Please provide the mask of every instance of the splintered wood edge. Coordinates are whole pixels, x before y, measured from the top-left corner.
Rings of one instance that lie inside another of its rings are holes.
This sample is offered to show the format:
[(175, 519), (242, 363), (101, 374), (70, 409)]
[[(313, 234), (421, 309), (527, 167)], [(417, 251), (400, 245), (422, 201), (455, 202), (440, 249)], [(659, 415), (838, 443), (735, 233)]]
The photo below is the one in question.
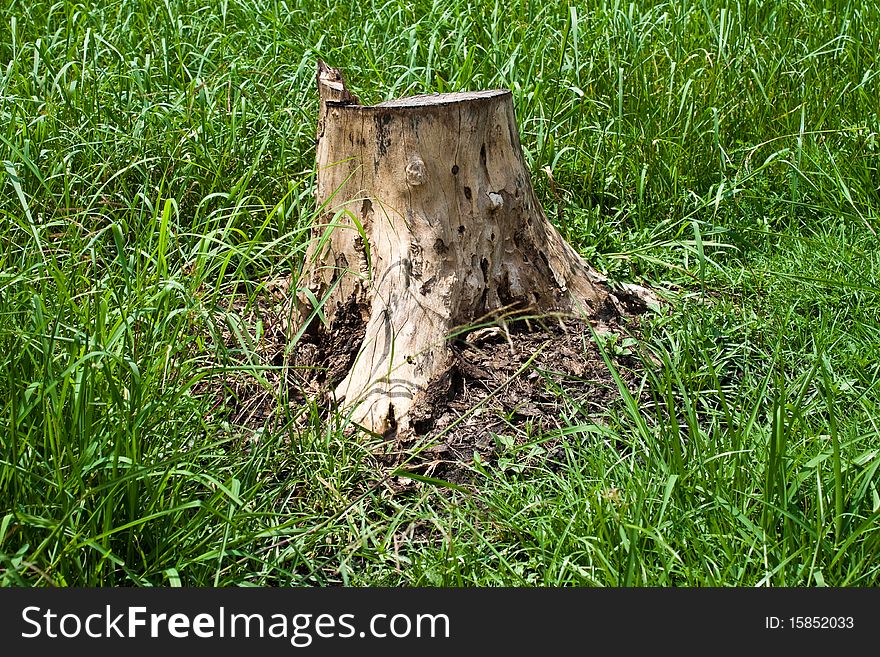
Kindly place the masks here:
[[(424, 94), (405, 97), (382, 102), (375, 105), (353, 105), (345, 103), (338, 103), (351, 109), (366, 110), (401, 109), (412, 108), (425, 108), (454, 105), (469, 102), (493, 99), (512, 95), (511, 91), (506, 89), (493, 89), (477, 91)], [(337, 105), (335, 101), (330, 101), (329, 105)]]

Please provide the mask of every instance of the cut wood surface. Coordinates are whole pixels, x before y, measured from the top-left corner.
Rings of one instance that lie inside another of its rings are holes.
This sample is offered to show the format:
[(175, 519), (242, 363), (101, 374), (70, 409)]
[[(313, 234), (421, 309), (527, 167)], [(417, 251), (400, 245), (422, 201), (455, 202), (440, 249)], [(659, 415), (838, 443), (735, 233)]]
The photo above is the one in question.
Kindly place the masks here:
[(315, 343), (345, 345), (345, 354), (334, 354), (337, 365), (333, 383), (335, 400), (365, 427), (382, 435), (411, 428), (410, 412), (434, 381), (450, 367), (452, 356), (448, 340), (473, 323), (526, 312), (575, 314), (598, 321), (621, 305), (600, 274), (591, 268), (548, 221), (534, 193), (523, 158), (511, 92), (503, 89), (413, 96), (364, 107), (347, 88), (340, 72), (319, 62), (318, 87), (320, 98), (317, 149), (317, 201), (320, 211), (305, 262), (298, 298), (301, 323), (309, 322), (305, 338)]

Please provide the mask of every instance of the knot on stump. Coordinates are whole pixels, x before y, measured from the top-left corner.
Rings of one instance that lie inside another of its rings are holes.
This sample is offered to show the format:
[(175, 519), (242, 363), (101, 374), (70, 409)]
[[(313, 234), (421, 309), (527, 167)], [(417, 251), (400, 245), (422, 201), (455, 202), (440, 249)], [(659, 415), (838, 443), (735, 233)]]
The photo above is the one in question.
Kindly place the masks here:
[(489, 192), (487, 195), (489, 199), (490, 203), (490, 211), (494, 212), (502, 208), (504, 203), (503, 197), (499, 193)]
[(405, 168), (406, 180), (409, 185), (414, 186), (419, 186), (426, 182), (427, 174), (425, 165), (422, 159), (417, 156), (410, 159)]

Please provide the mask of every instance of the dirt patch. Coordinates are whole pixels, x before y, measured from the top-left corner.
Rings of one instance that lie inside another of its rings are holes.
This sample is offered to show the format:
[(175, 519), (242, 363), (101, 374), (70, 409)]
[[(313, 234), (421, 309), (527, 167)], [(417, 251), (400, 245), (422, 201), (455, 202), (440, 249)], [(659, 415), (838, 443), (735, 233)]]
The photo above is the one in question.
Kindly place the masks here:
[[(547, 438), (548, 434), (567, 425), (566, 415), (576, 415), (579, 421), (597, 419), (621, 398), (619, 387), (603, 359), (588, 322), (573, 318), (546, 318), (480, 329), (467, 333), (451, 345), (454, 356), (453, 365), (436, 380), (420, 404), (413, 409), (414, 435), (400, 437), (394, 449), (383, 458), (387, 464), (403, 464), (407, 470), (457, 483), (466, 483), (470, 478), (470, 465), (477, 459), (490, 464), (502, 453), (529, 442), (540, 442), (540, 454), (552, 453), (561, 439)], [(615, 332), (603, 332), (600, 337), (623, 383), (632, 394), (637, 393), (639, 361), (631, 354), (630, 344), (639, 329), (637, 319), (629, 319), (624, 325), (614, 324)]]
[[(401, 467), (420, 474), (459, 483), (468, 482), (475, 457), (490, 463), (505, 449), (532, 441), (568, 424), (564, 413), (575, 414), (579, 422), (598, 418), (620, 399), (619, 387), (603, 359), (588, 322), (576, 318), (535, 317), (496, 323), (463, 332), (450, 342), (453, 364), (435, 380), (411, 412), (413, 431), (405, 435), (359, 438), (377, 442), (375, 455), (387, 468)], [(304, 425), (309, 420), (299, 411), (308, 401), (328, 414), (333, 412), (331, 391), (347, 371), (364, 335), (359, 307), (339, 310), (334, 321), (335, 330), (319, 337), (305, 333), (294, 347), (290, 346), (297, 327), (293, 326), (291, 280), (283, 278), (266, 282), (248, 293), (244, 289), (231, 294), (227, 305), (213, 314), (209, 337), (214, 341), (216, 364), (196, 388), (194, 393), (212, 398), (212, 414), (220, 417), (237, 433), (254, 441), (264, 431), (298, 429), (297, 415)], [(637, 388), (639, 361), (630, 353), (638, 332), (640, 310), (620, 292), (602, 317), (600, 338), (623, 382), (632, 393)], [(554, 449), (555, 441), (542, 439), (543, 454)]]
[(193, 394), (210, 399), (210, 412), (205, 421), (212, 423), (219, 420), (225, 429), (247, 440), (257, 439), (262, 431), (278, 429), (280, 420), (279, 405), (282, 391), (294, 388), (298, 382), (296, 371), (292, 369), (288, 346), (291, 334), (290, 277), (282, 277), (266, 281), (250, 290), (241, 285), (227, 294), (225, 305), (206, 309), (202, 331), (207, 357), (206, 375), (193, 387)]

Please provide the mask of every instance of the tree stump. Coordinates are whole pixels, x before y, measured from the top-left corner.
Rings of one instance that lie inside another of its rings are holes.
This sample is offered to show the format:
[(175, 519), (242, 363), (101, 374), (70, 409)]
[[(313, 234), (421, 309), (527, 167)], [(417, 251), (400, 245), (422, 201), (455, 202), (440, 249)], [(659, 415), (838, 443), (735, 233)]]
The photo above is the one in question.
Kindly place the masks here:
[(335, 400), (366, 428), (384, 435), (411, 426), (410, 411), (450, 366), (453, 357), (447, 341), (462, 327), (495, 314), (556, 312), (594, 317), (619, 303), (601, 276), (584, 261), (547, 219), (535, 195), (523, 158), (510, 90), (505, 89), (415, 96), (364, 107), (346, 87), (340, 72), (319, 62), (317, 79), (320, 98), (317, 147), (317, 200), (319, 215), (305, 261), (297, 300), (302, 324), (308, 322), (305, 339), (337, 353), (324, 354), (335, 361), (329, 383), (335, 387)]

